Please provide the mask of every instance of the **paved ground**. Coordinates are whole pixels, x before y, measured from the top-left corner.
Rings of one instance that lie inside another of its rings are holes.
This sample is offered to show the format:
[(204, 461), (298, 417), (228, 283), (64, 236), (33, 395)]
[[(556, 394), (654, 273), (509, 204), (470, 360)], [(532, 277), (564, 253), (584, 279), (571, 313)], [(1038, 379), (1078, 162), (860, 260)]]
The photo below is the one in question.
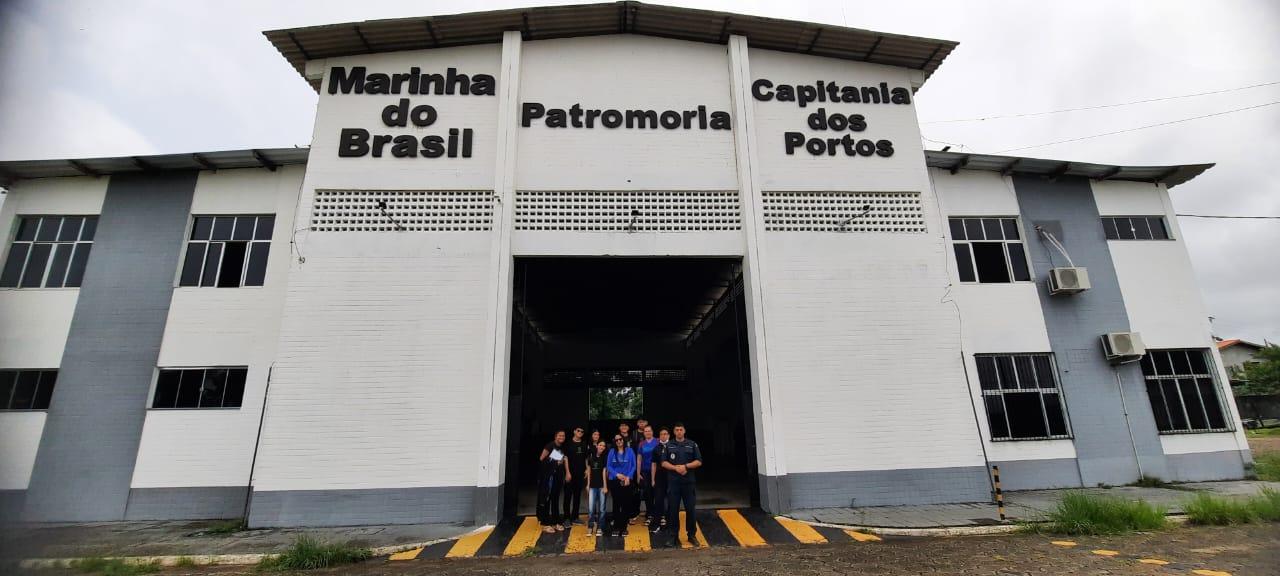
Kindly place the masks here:
[[(888, 539), (878, 542), (847, 541), (828, 544), (792, 544), (747, 548), (712, 548), (700, 550), (661, 550), (646, 554), (619, 552), (601, 554), (451, 559), (443, 558), (396, 562), (380, 558), (356, 565), (305, 573), (319, 575), (414, 575), (419, 574), (513, 576), (705, 575), (709, 576), (765, 574), (793, 576), (824, 576), (840, 574), (873, 574), (878, 576), (937, 575), (1088, 575), (1107, 574), (1233, 576), (1273, 575), (1280, 571), (1280, 523), (1242, 527), (1176, 528), (1164, 532), (1116, 537), (1076, 538), (1067, 540), (1072, 546), (1055, 545), (1056, 538), (1033, 535)], [(252, 567), (215, 566), (199, 568), (168, 568), (163, 574), (254, 574)], [(62, 575), (64, 571), (38, 571), (39, 575)]]
[(353, 541), (362, 546), (376, 547), (429, 541), (456, 536), (471, 531), (472, 526), (439, 525), (371, 526), (336, 528), (279, 529), (241, 531), (229, 534), (205, 534), (206, 530), (221, 523), (207, 521), (185, 522), (121, 522), (72, 524), (0, 525), (0, 560), (16, 558), (64, 558), (68, 557), (234, 554), (248, 554), (280, 551), (288, 547), (297, 535), (305, 533), (326, 541)]
[[(825, 523), (861, 526), (923, 528), (958, 526), (977, 526), (997, 523), (998, 515), (995, 505), (988, 503), (900, 506), (815, 509), (796, 511), (789, 515), (800, 519)], [(1118, 487), (1084, 489), (1085, 492), (1110, 495), (1134, 500), (1141, 499), (1151, 503), (1166, 506), (1170, 512), (1181, 513), (1181, 505), (1193, 491), (1205, 491), (1222, 496), (1246, 496), (1254, 494), (1265, 485), (1280, 491), (1280, 482), (1229, 481), (1180, 484), (1173, 488)], [(1057, 490), (1006, 492), (1006, 517), (1015, 520), (1035, 520), (1054, 506), (1063, 491)]]

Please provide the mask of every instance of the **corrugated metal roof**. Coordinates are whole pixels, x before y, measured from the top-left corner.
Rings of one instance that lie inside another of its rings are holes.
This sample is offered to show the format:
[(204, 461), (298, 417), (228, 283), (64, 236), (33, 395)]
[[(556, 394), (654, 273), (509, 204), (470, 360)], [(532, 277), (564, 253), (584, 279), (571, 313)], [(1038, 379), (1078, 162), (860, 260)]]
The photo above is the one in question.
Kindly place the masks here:
[(936, 151), (926, 151), (927, 166), (938, 168), (949, 169), (954, 173), (959, 170), (980, 170), (1012, 174), (1026, 174), (1058, 177), (1063, 176), (1082, 176), (1097, 180), (1116, 180), (1150, 182), (1164, 182), (1168, 188), (1187, 182), (1215, 165), (1211, 163), (1204, 164), (1157, 166), (1122, 166), (1048, 159)]
[(278, 148), (274, 149), (255, 149), (139, 156), (11, 161), (0, 161), (0, 184), (9, 184), (17, 180), (69, 176), (94, 176), (154, 170), (208, 170), (259, 167), (271, 169), (283, 165), (306, 164), (309, 152), (309, 148)]
[[(0, 184), (8, 184), (18, 180), (51, 177), (112, 174), (156, 170), (224, 169), (262, 167), (273, 169), (281, 165), (306, 164), (310, 148), (273, 148), (140, 156), (16, 161), (0, 161)], [(1082, 176), (1098, 180), (1120, 180), (1150, 182), (1162, 182), (1171, 187), (1187, 182), (1215, 164), (1157, 166), (1124, 166), (1019, 157), (936, 151), (926, 151), (927, 166), (953, 170), (981, 170), (1011, 174), (1027, 174), (1053, 176)]]
[[(859, 29), (704, 10), (623, 1), (609, 3), (539, 7), (412, 18), (388, 19), (267, 31), (263, 33), (304, 78), (306, 60), (384, 52), (502, 42), (503, 31), (521, 31), (524, 40), (530, 40), (627, 33), (724, 44), (731, 34), (746, 36), (752, 47), (861, 61), (922, 70), (927, 79), (956, 46), (957, 42), (883, 33)], [(310, 83), (318, 92), (319, 80)]]

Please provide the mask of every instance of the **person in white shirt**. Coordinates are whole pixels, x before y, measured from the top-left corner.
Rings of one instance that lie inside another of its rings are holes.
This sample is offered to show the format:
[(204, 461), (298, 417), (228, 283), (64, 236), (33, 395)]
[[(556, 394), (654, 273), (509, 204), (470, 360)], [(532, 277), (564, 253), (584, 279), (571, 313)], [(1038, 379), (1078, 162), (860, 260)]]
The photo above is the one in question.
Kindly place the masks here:
[(565, 431), (559, 430), (553, 435), (553, 440), (544, 447), (539, 458), (538, 491), (536, 513), (538, 521), (543, 527), (543, 531), (548, 533), (564, 530), (563, 522), (564, 518), (561, 511), (561, 495), (564, 485), (569, 479), (568, 459), (565, 450)]

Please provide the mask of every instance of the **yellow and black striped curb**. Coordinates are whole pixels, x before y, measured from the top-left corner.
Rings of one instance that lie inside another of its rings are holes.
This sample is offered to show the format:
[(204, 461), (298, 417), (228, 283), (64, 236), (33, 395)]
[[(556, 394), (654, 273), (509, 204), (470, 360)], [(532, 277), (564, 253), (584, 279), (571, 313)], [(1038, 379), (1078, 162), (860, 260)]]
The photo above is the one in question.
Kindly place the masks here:
[[(535, 518), (525, 517), (505, 520), (494, 527), (480, 530), (453, 541), (415, 548), (391, 555), (389, 559), (397, 561), (420, 559), (572, 554), (613, 551), (641, 552), (666, 547), (671, 533), (670, 528), (657, 535), (651, 534), (643, 524), (631, 525), (626, 537), (590, 536), (585, 525), (577, 524), (563, 531), (545, 533)], [(696, 512), (697, 531), (691, 542), (683, 529), (686, 516), (682, 511), (680, 518), (679, 541), (681, 548), (754, 547), (781, 544), (821, 544), (831, 542), (879, 542), (882, 537), (852, 529), (813, 525), (788, 518), (772, 516), (758, 509), (722, 509)]]

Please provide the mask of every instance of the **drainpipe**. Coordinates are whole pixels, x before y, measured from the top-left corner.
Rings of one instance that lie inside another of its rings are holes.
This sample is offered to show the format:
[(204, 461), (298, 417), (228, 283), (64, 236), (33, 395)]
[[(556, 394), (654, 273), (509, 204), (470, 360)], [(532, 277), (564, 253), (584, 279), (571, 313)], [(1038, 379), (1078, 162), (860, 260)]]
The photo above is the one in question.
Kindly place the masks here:
[(243, 522), (246, 527), (250, 513), (254, 472), (256, 467), (256, 460), (260, 444), (268, 395), (274, 363), (268, 367), (268, 374), (263, 396), (258, 427), (247, 484), (243, 516)]
[(1118, 368), (1113, 366), (1113, 370), (1121, 400), (1122, 409), (1132, 449), (1139, 474), (1139, 480), (1145, 475), (1143, 470), (1139, 453), (1136, 446), (1136, 442), (1127, 408), (1126, 398), (1123, 389), (1123, 381)]

